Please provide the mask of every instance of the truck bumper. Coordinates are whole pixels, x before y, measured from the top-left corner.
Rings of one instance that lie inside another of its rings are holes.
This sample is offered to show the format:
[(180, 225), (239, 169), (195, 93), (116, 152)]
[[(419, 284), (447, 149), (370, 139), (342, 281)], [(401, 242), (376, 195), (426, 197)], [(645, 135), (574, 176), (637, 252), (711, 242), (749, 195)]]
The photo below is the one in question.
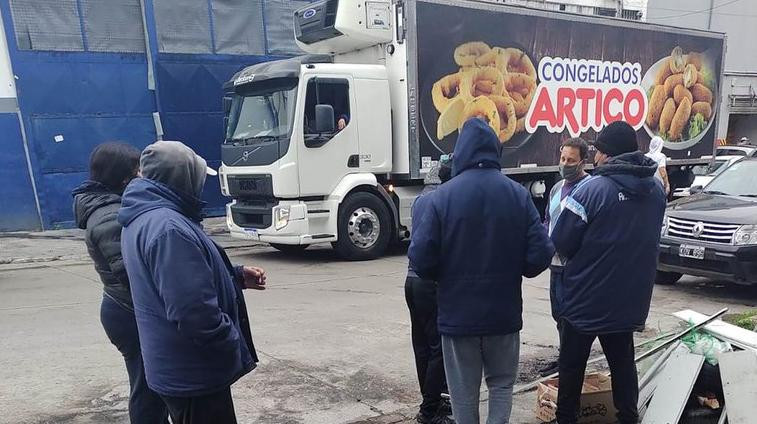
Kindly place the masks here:
[[(236, 200), (226, 206), (227, 225), (232, 236), (237, 238), (268, 243), (291, 245), (305, 245), (337, 241), (336, 220), (332, 219), (338, 209), (338, 203), (332, 206), (326, 201), (314, 205), (309, 202), (293, 201), (280, 201), (273, 207), (256, 211), (245, 205), (243, 201)], [(283, 214), (281, 210), (286, 210), (289, 214)], [(332, 212), (331, 207), (336, 208)], [(286, 219), (281, 218), (286, 215)]]
[[(735, 283), (752, 285), (757, 284), (757, 246), (743, 246), (721, 245), (710, 243), (698, 243), (690, 241), (680, 241), (667, 237), (662, 237), (660, 244), (659, 257), (657, 269), (661, 271), (673, 272), (733, 282)], [(679, 249), (681, 244), (705, 244), (705, 259), (696, 259), (679, 256)]]

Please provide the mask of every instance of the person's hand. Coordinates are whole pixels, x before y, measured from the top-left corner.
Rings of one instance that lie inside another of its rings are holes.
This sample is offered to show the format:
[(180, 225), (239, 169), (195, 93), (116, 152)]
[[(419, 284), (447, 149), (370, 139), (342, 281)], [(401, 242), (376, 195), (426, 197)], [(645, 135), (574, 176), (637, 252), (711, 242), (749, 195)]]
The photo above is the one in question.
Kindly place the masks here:
[(266, 277), (265, 272), (262, 268), (249, 266), (243, 266), (244, 289), (265, 290), (266, 286)]
[(337, 129), (340, 130), (344, 129), (346, 126), (346, 121), (344, 118), (340, 118), (337, 123)]

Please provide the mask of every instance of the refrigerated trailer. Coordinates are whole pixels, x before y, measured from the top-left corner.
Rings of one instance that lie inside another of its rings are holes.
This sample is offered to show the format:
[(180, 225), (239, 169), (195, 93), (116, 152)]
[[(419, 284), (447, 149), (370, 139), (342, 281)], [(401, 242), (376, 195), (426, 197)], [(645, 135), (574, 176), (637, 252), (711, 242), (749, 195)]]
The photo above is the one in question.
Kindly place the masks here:
[(671, 174), (711, 160), (715, 139), (725, 38), (722, 34), (609, 18), (568, 14), (507, 5), (491, 1), (404, 0), (323, 0), (294, 12), (295, 41), (307, 55), (251, 65), (239, 72), (224, 85), (225, 139), (222, 145), (221, 189), (232, 201), (227, 206), (227, 222), (232, 236), (269, 243), (282, 251), (295, 252), (317, 243), (331, 243), (343, 258), (356, 260), (379, 257), (393, 241), (408, 239), (412, 231), (411, 204), (423, 188), (423, 179), (443, 155), (453, 152), (461, 123), (472, 117), (486, 120), (500, 138), (502, 172), (529, 188), (538, 207), (545, 207), (544, 193), (558, 180), (559, 146), (565, 139), (579, 136), (591, 141), (604, 126), (622, 118), (636, 129), (641, 150), (646, 149), (653, 135), (663, 136)]

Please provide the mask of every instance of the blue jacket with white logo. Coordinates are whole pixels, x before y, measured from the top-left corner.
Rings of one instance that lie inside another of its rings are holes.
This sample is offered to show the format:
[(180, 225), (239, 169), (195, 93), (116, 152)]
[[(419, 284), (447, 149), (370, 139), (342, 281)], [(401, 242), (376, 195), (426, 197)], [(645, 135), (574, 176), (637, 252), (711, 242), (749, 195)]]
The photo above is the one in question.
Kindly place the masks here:
[(471, 119), (464, 126), (454, 151), (452, 179), (421, 199), (415, 206), (417, 212), (414, 216), (412, 241), (408, 253), (411, 268), (422, 278), (438, 282), (438, 327), (440, 333), (455, 336), (473, 336), (507, 334), (519, 331), (522, 327), (522, 303), (521, 288), (522, 276), (534, 277), (547, 268), (554, 251), (538, 213), (526, 189), (501, 173), (498, 154), (499, 140), (489, 126), (479, 119)]
[(591, 179), (577, 188), (567, 200), (564, 209), (557, 219), (551, 237), (558, 253), (568, 259), (562, 273), (561, 290), (562, 317), (578, 331), (593, 334), (602, 334), (640, 330), (645, 324), (648, 315), (656, 269), (661, 227), (666, 203), (663, 188), (653, 177), (658, 165), (638, 151), (617, 156), (598, 168)]

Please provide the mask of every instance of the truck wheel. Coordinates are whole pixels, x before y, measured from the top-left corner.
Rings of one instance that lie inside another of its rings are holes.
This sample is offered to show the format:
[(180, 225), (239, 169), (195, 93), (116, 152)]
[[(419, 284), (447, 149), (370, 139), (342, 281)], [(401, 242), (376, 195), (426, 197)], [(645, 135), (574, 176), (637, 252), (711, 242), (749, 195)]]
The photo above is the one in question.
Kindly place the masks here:
[(389, 211), (383, 202), (376, 196), (365, 192), (358, 192), (349, 196), (340, 207), (338, 217), (338, 241), (332, 244), (339, 256), (346, 260), (355, 261), (374, 259), (384, 254), (391, 239), (392, 226)]
[(308, 247), (308, 245), (290, 245), (274, 243), (271, 243), (270, 246), (283, 253), (290, 255), (297, 255), (303, 253)]
[(657, 271), (655, 280), (656, 284), (665, 285), (671, 285), (677, 283), (682, 277), (682, 273), (672, 272)]

